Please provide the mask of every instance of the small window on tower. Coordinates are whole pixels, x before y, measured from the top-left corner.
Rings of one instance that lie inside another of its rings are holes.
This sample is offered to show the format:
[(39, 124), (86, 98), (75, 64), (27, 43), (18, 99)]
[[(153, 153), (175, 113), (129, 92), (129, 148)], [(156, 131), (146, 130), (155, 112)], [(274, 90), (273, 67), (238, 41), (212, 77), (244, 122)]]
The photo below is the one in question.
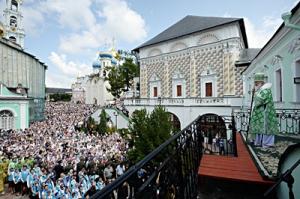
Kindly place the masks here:
[(10, 36), (9, 39), (10, 41), (16, 43), (16, 38), (12, 36)]
[(11, 10), (17, 11), (18, 9), (18, 2), (16, 0), (12, 0), (11, 5)]
[(17, 18), (15, 16), (11, 16), (10, 19), (10, 26), (15, 27), (17, 27)]

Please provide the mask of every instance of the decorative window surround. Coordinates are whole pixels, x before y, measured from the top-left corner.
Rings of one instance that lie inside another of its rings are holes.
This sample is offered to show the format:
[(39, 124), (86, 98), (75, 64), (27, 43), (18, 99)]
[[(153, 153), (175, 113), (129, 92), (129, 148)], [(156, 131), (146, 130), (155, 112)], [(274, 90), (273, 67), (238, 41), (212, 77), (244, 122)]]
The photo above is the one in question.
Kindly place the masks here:
[(1, 110), (0, 113), (0, 128), (3, 129), (14, 129), (14, 121), (15, 119), (13, 113), (9, 110)]
[(217, 97), (218, 93), (217, 92), (217, 74), (209, 68), (208, 69), (202, 72), (200, 76), (201, 88), (201, 97), (206, 97), (206, 83), (212, 83), (212, 96), (210, 97)]
[[(175, 98), (185, 98), (186, 96), (186, 82), (184, 76), (181, 72), (177, 71), (175, 71), (173, 76), (172, 77), (172, 97)], [(177, 96), (177, 86), (181, 85), (179, 86), (181, 86), (181, 96)]]
[[(155, 74), (153, 74), (152, 77), (151, 77), (149, 82), (150, 86), (150, 98), (156, 98), (161, 97), (161, 79)], [(157, 89), (157, 96), (154, 96), (154, 87), (158, 88)]]

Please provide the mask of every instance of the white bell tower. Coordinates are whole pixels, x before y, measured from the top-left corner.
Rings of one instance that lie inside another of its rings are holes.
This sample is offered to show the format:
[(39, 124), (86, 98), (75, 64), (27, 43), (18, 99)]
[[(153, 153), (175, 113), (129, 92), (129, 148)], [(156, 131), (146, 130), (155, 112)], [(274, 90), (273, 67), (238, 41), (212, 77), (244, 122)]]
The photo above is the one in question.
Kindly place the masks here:
[(24, 48), (24, 44), (25, 32), (23, 28), (22, 18), (23, 18), (21, 11), (22, 0), (6, 0), (6, 9), (4, 10), (5, 30), (4, 37), (13, 42), (19, 45), (23, 48)]

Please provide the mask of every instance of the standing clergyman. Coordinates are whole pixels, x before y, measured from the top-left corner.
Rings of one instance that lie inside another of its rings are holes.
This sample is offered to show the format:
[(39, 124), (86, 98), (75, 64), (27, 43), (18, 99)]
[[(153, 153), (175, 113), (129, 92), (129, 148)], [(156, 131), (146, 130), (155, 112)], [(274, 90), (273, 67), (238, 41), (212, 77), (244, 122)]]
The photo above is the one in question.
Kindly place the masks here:
[(255, 134), (255, 140), (254, 144), (257, 146), (262, 146), (264, 147), (273, 146), (275, 141), (275, 137), (274, 135), (278, 133), (278, 123), (274, 106), (271, 88), (272, 84), (270, 83), (265, 83), (264, 80), (265, 77), (263, 73), (256, 73), (254, 78), (255, 88), (255, 92), (253, 100), (253, 108), (251, 116), (250, 129), (249, 133)]

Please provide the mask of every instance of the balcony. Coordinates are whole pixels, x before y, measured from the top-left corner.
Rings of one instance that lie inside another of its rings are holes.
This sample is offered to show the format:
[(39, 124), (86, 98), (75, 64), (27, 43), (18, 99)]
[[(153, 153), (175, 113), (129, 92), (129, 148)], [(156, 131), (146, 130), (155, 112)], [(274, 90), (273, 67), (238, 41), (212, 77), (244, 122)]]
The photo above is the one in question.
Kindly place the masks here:
[(158, 105), (169, 106), (184, 106), (188, 107), (193, 106), (214, 106), (214, 107), (218, 106), (222, 107), (227, 106), (240, 106), (241, 103), (242, 105), (242, 98), (236, 97), (209, 97), (205, 98), (137, 98), (125, 99), (124, 101), (124, 105), (127, 106), (154, 106)]

